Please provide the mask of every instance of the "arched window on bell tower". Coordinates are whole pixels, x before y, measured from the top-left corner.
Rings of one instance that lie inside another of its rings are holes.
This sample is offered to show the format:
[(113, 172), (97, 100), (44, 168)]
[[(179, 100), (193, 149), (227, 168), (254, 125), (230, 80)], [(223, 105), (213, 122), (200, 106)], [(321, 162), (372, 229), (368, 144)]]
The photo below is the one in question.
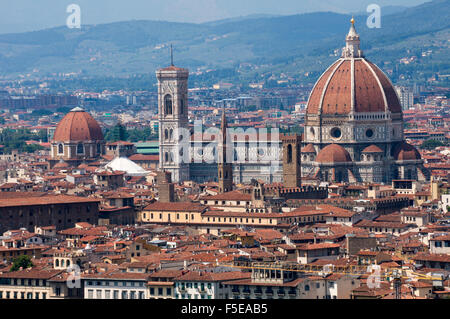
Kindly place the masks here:
[(173, 109), (172, 96), (168, 94), (164, 96), (164, 111), (165, 115), (172, 115), (173, 113)]

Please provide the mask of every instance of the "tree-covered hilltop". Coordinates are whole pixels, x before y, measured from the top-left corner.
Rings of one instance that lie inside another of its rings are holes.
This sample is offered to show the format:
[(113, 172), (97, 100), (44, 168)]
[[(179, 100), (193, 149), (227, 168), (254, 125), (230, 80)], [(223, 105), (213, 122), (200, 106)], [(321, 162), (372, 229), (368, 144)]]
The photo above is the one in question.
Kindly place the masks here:
[[(317, 78), (340, 54), (349, 26), (349, 15), (326, 12), (276, 17), (254, 17), (207, 24), (177, 23), (158, 21), (131, 21), (89, 26), (84, 26), (80, 29), (70, 29), (62, 27), (27, 33), (0, 35), (0, 45), (8, 48), (8, 55), (0, 54), (0, 74), (12, 76), (35, 70), (34, 74), (73, 73), (78, 75), (73, 79), (63, 83), (52, 82), (50, 87), (63, 86), (109, 88), (119, 86), (123, 88), (148, 89), (156, 82), (154, 71), (158, 68), (169, 64), (169, 46), (173, 43), (175, 64), (191, 69), (190, 86), (203, 85), (225, 80), (237, 83), (268, 81), (284, 76), (298, 82), (315, 82)], [(367, 14), (355, 16), (357, 30), (361, 36), (361, 46), (367, 57), (388, 73), (393, 82), (427, 81), (431, 76), (450, 74), (448, 39), (450, 35), (450, 0), (435, 0), (421, 5), (389, 14), (381, 12), (381, 29), (370, 29), (366, 26)], [(400, 63), (401, 59), (412, 59), (409, 64)], [(448, 79), (444, 77), (437, 80), (445, 84)]]

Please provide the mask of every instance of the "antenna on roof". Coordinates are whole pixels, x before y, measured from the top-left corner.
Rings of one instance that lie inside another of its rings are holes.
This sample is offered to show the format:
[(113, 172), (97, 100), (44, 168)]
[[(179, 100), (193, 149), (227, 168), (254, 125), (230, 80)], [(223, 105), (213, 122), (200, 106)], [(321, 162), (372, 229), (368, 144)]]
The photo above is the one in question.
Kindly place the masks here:
[(173, 61), (173, 47), (171, 43), (170, 50), (171, 62), (171, 66), (174, 66)]

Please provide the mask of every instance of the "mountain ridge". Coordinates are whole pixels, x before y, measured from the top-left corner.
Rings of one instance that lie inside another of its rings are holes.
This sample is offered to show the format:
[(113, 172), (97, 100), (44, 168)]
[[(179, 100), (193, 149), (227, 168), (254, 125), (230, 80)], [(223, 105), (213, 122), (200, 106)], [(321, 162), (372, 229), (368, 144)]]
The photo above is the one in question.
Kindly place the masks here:
[[(53, 73), (75, 73), (85, 76), (126, 76), (132, 74), (153, 72), (156, 68), (166, 65), (169, 61), (168, 48), (170, 44), (174, 45), (176, 63), (200, 72), (210, 69), (236, 69), (243, 63), (249, 63), (261, 66), (267, 64), (275, 69), (280, 69), (280, 65), (286, 65), (285, 70), (294, 73), (319, 72), (321, 62), (326, 63), (334, 57), (333, 52), (344, 46), (345, 35), (348, 31), (350, 15), (330, 12), (318, 12), (287, 16), (265, 17), (256, 17), (235, 21), (223, 21), (216, 25), (159, 21), (136, 20), (97, 25), (83, 26), (81, 30), (62, 27), (50, 28), (45, 30), (14, 34), (0, 34), (0, 75), (11, 77), (36, 70), (35, 74), (46, 75)], [(397, 56), (392, 56), (391, 63), (407, 53), (409, 42), (416, 43), (420, 37), (427, 36), (431, 38), (440, 32), (447, 32), (450, 27), (450, 1), (437, 0), (381, 17), (383, 26), (379, 29), (369, 29), (365, 24), (367, 16), (355, 16), (357, 31), (361, 35), (362, 49), (368, 53), (378, 53), (373, 56), (375, 60), (379, 60), (378, 52), (384, 47), (400, 45)], [(285, 61), (296, 61), (296, 65), (288, 65)], [(252, 75), (253, 69), (248, 76), (258, 79), (258, 75)], [(309, 62), (315, 57), (316, 61)], [(417, 51), (417, 47), (410, 48)]]

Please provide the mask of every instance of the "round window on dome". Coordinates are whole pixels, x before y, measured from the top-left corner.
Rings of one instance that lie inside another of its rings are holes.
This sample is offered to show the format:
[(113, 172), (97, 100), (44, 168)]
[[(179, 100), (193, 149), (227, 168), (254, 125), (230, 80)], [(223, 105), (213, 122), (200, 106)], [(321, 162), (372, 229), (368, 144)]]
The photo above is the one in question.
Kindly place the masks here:
[(332, 137), (333, 138), (337, 139), (341, 137), (342, 134), (340, 129), (336, 127), (334, 128), (330, 131), (330, 133)]
[(367, 129), (365, 134), (367, 134), (365, 135), (369, 138), (372, 138), (374, 135), (374, 131), (371, 129)]

